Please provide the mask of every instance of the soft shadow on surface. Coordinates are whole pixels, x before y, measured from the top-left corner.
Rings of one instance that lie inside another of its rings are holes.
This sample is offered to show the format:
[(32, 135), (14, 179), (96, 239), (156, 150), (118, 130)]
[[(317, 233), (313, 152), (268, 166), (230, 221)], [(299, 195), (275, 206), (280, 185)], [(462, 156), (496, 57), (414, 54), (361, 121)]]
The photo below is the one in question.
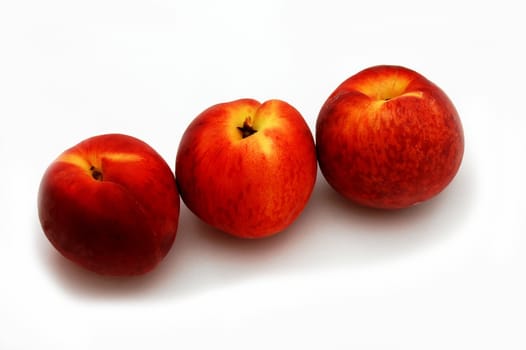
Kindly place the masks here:
[(114, 297), (118, 298), (140, 294), (156, 288), (158, 276), (154, 273), (148, 274), (143, 276), (129, 277), (120, 277), (102, 276), (91, 272), (71, 262), (65, 258), (49, 243), (44, 235), (39, 225), (36, 230), (37, 252), (40, 256), (41, 260), (46, 266), (53, 283), (58, 283), (65, 291), (74, 296), (81, 296), (97, 298)]
[(321, 253), (321, 258), (332, 264), (352, 265), (380, 263), (414, 253), (425, 252), (428, 246), (453, 238), (456, 233), (460, 232), (469, 215), (475, 199), (476, 185), (475, 174), (471, 165), (466, 161), (454, 180), (442, 193), (428, 201), (411, 207), (399, 210), (385, 210), (368, 208), (352, 203), (336, 192), (322, 179), (318, 184), (314, 200), (318, 202), (315, 225), (320, 230), (324, 230), (327, 250)]
[(142, 276), (122, 277), (101, 276), (86, 270), (69, 261), (57, 252), (46, 239), (39, 225), (36, 223), (37, 239), (37, 250), (43, 261), (49, 268), (49, 272), (53, 279), (73, 295), (90, 298), (116, 298), (149, 296), (153, 298), (163, 297), (174, 297), (210, 291), (233, 283), (240, 282), (247, 278), (257, 277), (276, 256), (285, 254), (293, 236), (289, 235), (278, 235), (262, 240), (241, 240), (225, 234), (203, 223), (182, 205), (178, 234), (171, 250), (162, 262), (152, 271)]
[(178, 234), (173, 247), (167, 256), (155, 270), (143, 276), (122, 278), (100, 276), (78, 267), (64, 258), (47, 242), (38, 224), (37, 249), (43, 261), (49, 268), (50, 276), (70, 294), (90, 299), (112, 299), (157, 300), (167, 298), (179, 298), (210, 292), (252, 279), (280, 274), (292, 275), (316, 269), (354, 269), (384, 263), (416, 253), (422, 253), (445, 240), (453, 239), (462, 229), (475, 199), (476, 183), (473, 169), (466, 161), (461, 170), (447, 189), (437, 197), (427, 202), (404, 210), (390, 211), (369, 209), (353, 204), (336, 193), (320, 175), (311, 199), (301, 216), (285, 231), (273, 237), (261, 240), (242, 240), (228, 236), (203, 223), (182, 204)]

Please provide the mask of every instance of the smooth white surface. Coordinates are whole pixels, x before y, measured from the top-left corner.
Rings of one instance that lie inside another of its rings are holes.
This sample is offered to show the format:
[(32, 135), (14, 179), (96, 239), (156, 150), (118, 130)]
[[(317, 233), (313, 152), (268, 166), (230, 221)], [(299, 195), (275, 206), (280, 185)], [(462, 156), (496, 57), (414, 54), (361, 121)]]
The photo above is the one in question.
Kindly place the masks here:
[[(525, 156), (526, 147), (524, 19), (521, 2), (401, 1), (144, 1), (20, 1), (5, 1), (0, 4), (0, 154), (0, 349), (7, 349), (288, 349), (293, 348), (334, 349), (525, 349), (526, 281)], [(59, 255), (42, 234), (36, 212), (37, 189), (44, 170), (59, 153), (89, 136), (110, 132), (128, 133), (150, 143), (173, 168), (178, 142), (188, 123), (207, 106), (243, 97), (285, 99), (301, 112), (313, 130), (320, 105), (342, 80), (364, 68), (383, 63), (403, 65), (418, 71), (440, 86), (453, 100), (464, 124), (466, 147), (464, 162), (454, 182), (438, 198), (414, 208), (398, 212), (371, 211), (353, 206), (334, 193), (320, 175), (311, 201), (300, 219), (281, 235), (262, 241), (242, 241), (222, 236), (200, 222), (182, 205), (178, 236), (171, 252), (155, 272), (140, 278), (116, 279), (99, 277), (74, 266)]]

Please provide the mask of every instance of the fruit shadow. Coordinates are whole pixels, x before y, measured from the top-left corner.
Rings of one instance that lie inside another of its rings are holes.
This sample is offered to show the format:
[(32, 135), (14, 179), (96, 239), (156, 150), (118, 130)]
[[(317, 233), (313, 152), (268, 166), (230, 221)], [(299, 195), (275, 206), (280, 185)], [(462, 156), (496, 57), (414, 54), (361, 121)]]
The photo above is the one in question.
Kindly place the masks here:
[(438, 244), (451, 240), (466, 230), (465, 225), (476, 197), (476, 185), (475, 170), (466, 158), (462, 167), (454, 180), (440, 195), (429, 201), (406, 209), (392, 211), (370, 209), (353, 204), (338, 194), (328, 185), (320, 174), (312, 196), (303, 213), (287, 230), (275, 236), (260, 240), (243, 240), (231, 237), (203, 223), (182, 204), (178, 234), (172, 250), (155, 270), (143, 276), (123, 278), (99, 276), (74, 265), (58, 254), (44, 238), (39, 227), (41, 256), (48, 262), (50, 273), (66, 291), (78, 297), (125, 300), (129, 297), (138, 300), (182, 299), (248, 282), (252, 279), (268, 278), (276, 275), (290, 277), (301, 275), (305, 278), (312, 278), (325, 271), (363, 269), (379, 264), (389, 264), (398, 259), (407, 258), (414, 254), (425, 254)]
[(317, 254), (317, 260), (322, 265), (329, 265), (347, 268), (366, 268), (376, 264), (388, 264), (397, 259), (405, 259), (414, 254), (423, 254), (448, 240), (453, 239), (466, 230), (465, 225), (475, 203), (477, 188), (475, 174), (471, 163), (467, 158), (455, 179), (442, 193), (427, 201), (408, 208), (396, 210), (384, 210), (364, 207), (351, 202), (336, 192), (321, 177), (318, 182), (314, 200), (317, 201), (316, 219), (311, 223), (311, 228), (314, 232), (310, 237), (313, 241), (305, 244), (311, 247), (322, 247)]
[(288, 278), (312, 278), (333, 270), (344, 271), (368, 268), (374, 265), (384, 264), (386, 268), (395, 260), (409, 258), (413, 255), (430, 253), (439, 245), (454, 240), (465, 232), (476, 199), (477, 183), (472, 165), (467, 158), (456, 178), (443, 192), (431, 200), (403, 210), (382, 210), (372, 209), (353, 204), (334, 191), (320, 174), (311, 199), (301, 216), (285, 231), (273, 237), (261, 240), (249, 241), (232, 238), (202, 223), (186, 209), (182, 222), (183, 236), (174, 251), (174, 260), (167, 263), (173, 264), (172, 287), (173, 295), (211, 291), (236, 284), (249, 282), (253, 279), (264, 279), (271, 284), (273, 275)]
[(193, 296), (231, 285), (267, 272), (266, 268), (276, 256), (285, 255), (292, 236), (288, 235), (278, 235), (262, 240), (244, 240), (232, 237), (215, 229), (199, 220), (182, 204), (178, 233), (172, 249), (161, 263), (152, 271), (142, 276), (124, 277), (101, 276), (86, 270), (72, 263), (59, 254), (46, 239), (38, 223), (35, 224), (38, 238), (37, 249), (51, 276), (69, 294), (76, 297), (92, 299), (125, 299), (158, 300), (163, 297), (176, 297)]

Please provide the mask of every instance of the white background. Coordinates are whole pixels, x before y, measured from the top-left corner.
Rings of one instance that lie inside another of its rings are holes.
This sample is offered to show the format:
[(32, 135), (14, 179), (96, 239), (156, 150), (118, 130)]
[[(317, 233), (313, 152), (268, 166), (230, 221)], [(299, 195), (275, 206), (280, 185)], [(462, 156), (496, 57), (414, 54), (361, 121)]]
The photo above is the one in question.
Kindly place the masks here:
[[(526, 349), (526, 294), (525, 115), (524, 110), (526, 71), (524, 12), (519, 1), (327, 1), (66, 1), (5, 1), (0, 7), (0, 349), (287, 349), (294, 348), (337, 349)], [(286, 100), (301, 112), (313, 130), (321, 104), (341, 81), (362, 69), (377, 64), (398, 64), (417, 70), (441, 87), (455, 103), (464, 125), (466, 149), (462, 166), (455, 180), (440, 196), (422, 205), (395, 213), (357, 208), (334, 193), (320, 175), (312, 197), (302, 216), (284, 233), (263, 241), (242, 241), (225, 236), (204, 225), (182, 205), (178, 235), (170, 254), (154, 272), (136, 279), (104, 278), (80, 269), (62, 258), (45, 239), (37, 219), (36, 200), (39, 182), (47, 166), (62, 151), (88, 137), (113, 131), (133, 135), (152, 145), (172, 167), (183, 130), (195, 116), (210, 105), (243, 97)]]

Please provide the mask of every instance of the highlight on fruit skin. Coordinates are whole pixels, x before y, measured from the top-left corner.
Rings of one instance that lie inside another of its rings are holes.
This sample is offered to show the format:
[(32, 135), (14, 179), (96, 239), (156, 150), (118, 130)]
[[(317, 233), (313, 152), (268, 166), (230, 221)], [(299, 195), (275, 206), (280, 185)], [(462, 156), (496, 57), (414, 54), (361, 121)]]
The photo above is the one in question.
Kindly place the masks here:
[(368, 68), (352, 76), (339, 85), (326, 100), (319, 113), (316, 124), (316, 144), (318, 161), (323, 176), (334, 189), (345, 197), (361, 205), (377, 208), (390, 209), (404, 208), (428, 200), (443, 191), (454, 178), (462, 162), (464, 147), (463, 128), (457, 111), (448, 96), (436, 85), (417, 72), (401, 66), (382, 65)]
[(192, 121), (183, 134), (176, 157), (176, 177), (182, 200), (191, 211), (207, 224), (236, 237), (249, 239), (269, 237), (283, 231), (299, 217), (310, 197), (315, 183), (317, 170), (316, 154), (313, 136), (301, 114), (293, 107), (284, 101), (272, 100), (261, 103), (252, 99), (241, 99), (215, 105), (205, 110)]
[(55, 248), (66, 258), (81, 266), (98, 274), (120, 276), (145, 274), (155, 268), (171, 248), (177, 232), (180, 202), (173, 172), (161, 156), (145, 142), (130, 136), (119, 134), (107, 134), (89, 138), (68, 149), (52, 162), (45, 172), (40, 184), (38, 196), (38, 213), (43, 232)]

